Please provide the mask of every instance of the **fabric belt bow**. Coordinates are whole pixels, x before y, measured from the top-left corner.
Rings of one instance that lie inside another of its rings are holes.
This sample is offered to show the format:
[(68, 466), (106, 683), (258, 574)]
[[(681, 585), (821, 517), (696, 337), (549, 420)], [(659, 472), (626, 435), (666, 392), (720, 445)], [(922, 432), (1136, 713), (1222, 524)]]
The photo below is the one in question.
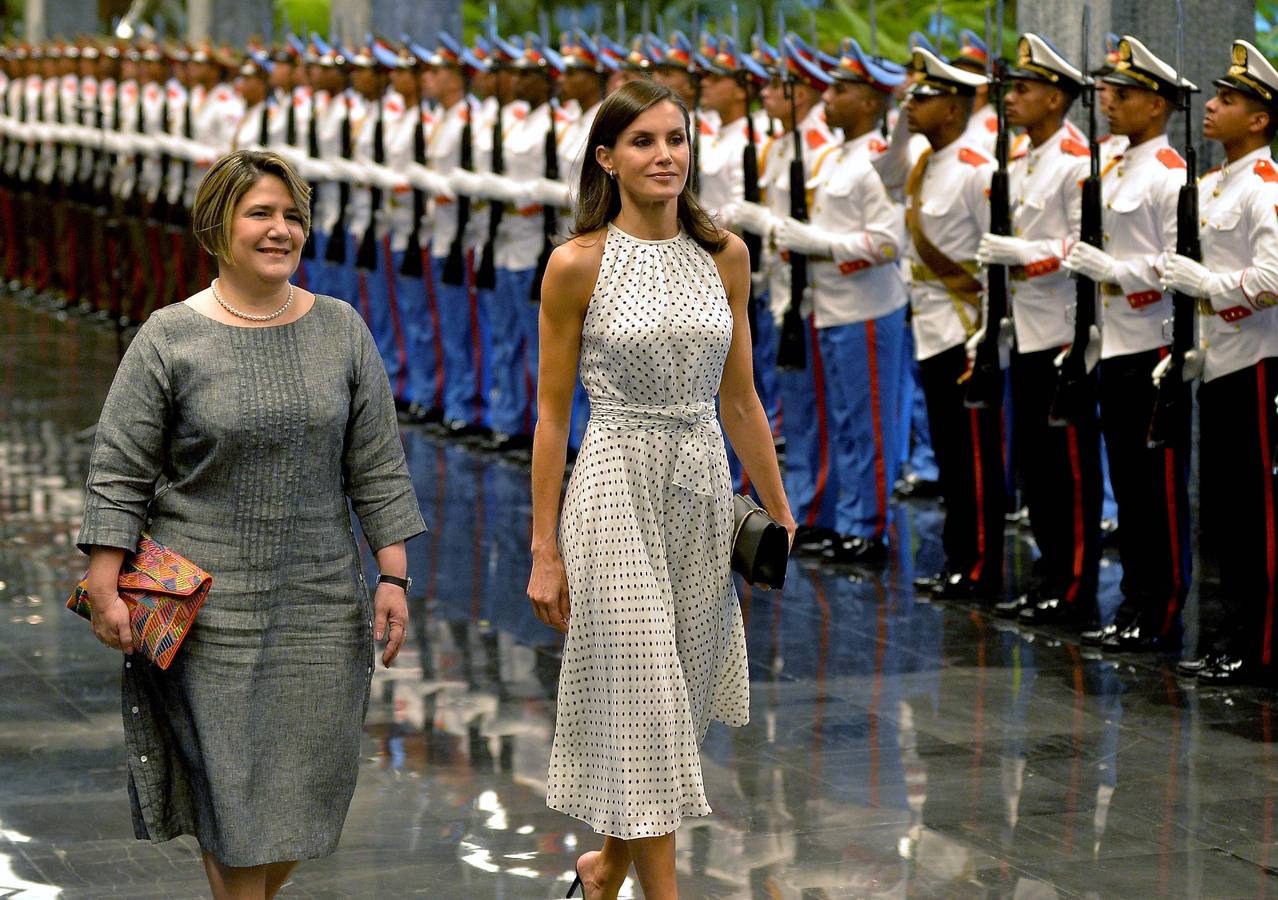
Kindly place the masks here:
[(648, 430), (677, 431), (678, 443), (670, 483), (689, 491), (708, 497), (715, 496), (712, 474), (715, 442), (720, 436), (714, 404), (710, 402), (682, 405), (654, 405), (626, 404), (591, 399), (591, 419), (604, 427)]

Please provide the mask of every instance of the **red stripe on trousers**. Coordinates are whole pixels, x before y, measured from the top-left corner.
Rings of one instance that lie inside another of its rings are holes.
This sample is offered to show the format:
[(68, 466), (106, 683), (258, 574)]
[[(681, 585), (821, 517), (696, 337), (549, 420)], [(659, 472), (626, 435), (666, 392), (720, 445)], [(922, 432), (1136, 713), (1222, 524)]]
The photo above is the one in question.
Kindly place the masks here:
[(823, 499), (828, 478), (829, 462), (829, 449), (826, 398), (823, 366), (815, 327), (810, 317), (808, 326), (811, 355), (818, 430), (818, 470), (812, 498), (805, 524), (809, 527), (815, 526)]
[(983, 505), (984, 500), (983, 470), (978, 411), (972, 408), (969, 412), (970, 422), (970, 430), (973, 446), (975, 507), (976, 517), (977, 558), (969, 573), (969, 578), (974, 581), (980, 581), (983, 574), (986, 548), (986, 540)]
[(370, 321), (370, 302), (368, 294), (367, 275), (363, 269), (357, 269), (357, 282), (358, 286), (357, 291), (360, 314), (366, 324), (371, 328)]
[(474, 269), (474, 250), (467, 250), (465, 256), (466, 270), (465, 274), (469, 309), (475, 372), (475, 424), (480, 424), (482, 417), (484, 397), (483, 386), (483, 357), (479, 318), (478, 297)]
[(399, 366), (394, 393), (397, 398), (403, 398), (407, 374), (407, 359), (406, 346), (399, 313), (392, 253), (389, 234), (382, 239), (385, 273), (387, 281), (387, 292)]
[(1068, 602), (1074, 602), (1081, 587), (1084, 558), (1084, 516), (1082, 494), (1082, 479), (1076, 426), (1070, 425), (1066, 429), (1073, 488), (1073, 541), (1072, 580), (1064, 598)]
[(881, 401), (879, 389), (875, 322), (869, 319), (865, 324), (867, 359), (874, 447), (874, 461), (876, 492), (876, 521), (874, 537), (881, 538), (886, 529), (887, 499), (886, 462), (884, 458), (881, 413)]
[(432, 325), (432, 341), (435, 360), (435, 386), (433, 406), (437, 409), (442, 409), (443, 403), (444, 371), (437, 299), (434, 287), (431, 255), (428, 248), (421, 249), (423, 269), (423, 277), (426, 287), (429, 313)]
[(1278, 542), (1275, 535), (1275, 511), (1273, 487), (1272, 452), (1270, 446), (1268, 415), (1269, 392), (1264, 362), (1257, 363), (1258, 403), (1258, 420), (1261, 451), (1261, 469), (1263, 477), (1266, 523), (1267, 583), (1264, 641), (1262, 660), (1265, 665), (1269, 665), (1272, 657), (1272, 634), (1275, 612), (1276, 551)]

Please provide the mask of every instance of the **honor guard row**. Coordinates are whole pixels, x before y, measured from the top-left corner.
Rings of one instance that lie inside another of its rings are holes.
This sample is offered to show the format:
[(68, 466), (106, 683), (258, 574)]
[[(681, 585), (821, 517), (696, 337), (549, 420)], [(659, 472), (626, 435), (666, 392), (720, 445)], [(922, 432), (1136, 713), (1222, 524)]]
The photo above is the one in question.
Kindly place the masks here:
[[(236, 55), (218, 48), (102, 43), (6, 48), (0, 82), (3, 266), (13, 285), (134, 322), (208, 282), (213, 268), (186, 229), (186, 213), (203, 170), (231, 148), (268, 148), (290, 161), (312, 185), (313, 228), (300, 277), (307, 288), (355, 303), (372, 329), (403, 416), (496, 451), (526, 453), (535, 415), (539, 278), (552, 248), (573, 233), (572, 206), (592, 123), (605, 96), (629, 79), (653, 77), (675, 90), (691, 111), (696, 197), (719, 223), (743, 235), (752, 256), (751, 324), (757, 385), (785, 454), (785, 478), (803, 552), (840, 567), (882, 567), (895, 538), (893, 493), (939, 491), (945, 502), (942, 570), (915, 579), (921, 592), (978, 602), (1026, 623), (1067, 627), (1112, 652), (1178, 651), (1189, 575), (1190, 382), (1200, 380), (1203, 548), (1219, 555), (1229, 614), (1212, 632), (1217, 644), (1181, 669), (1211, 682), (1266, 678), (1274, 663), (1276, 553), (1272, 463), (1278, 352), (1275, 169), (1268, 150), (1278, 116), (1278, 74), (1253, 46), (1239, 40), (1208, 104), (1203, 136), (1222, 145), (1227, 162), (1195, 184), (1194, 159), (1173, 149), (1166, 126), (1195, 88), (1134, 36), (1109, 36), (1103, 66), (1075, 65), (1040, 34), (1024, 34), (1006, 62), (969, 31), (948, 60), (916, 34), (907, 65), (880, 59), (848, 38), (832, 56), (789, 32), (767, 39), (640, 35), (628, 44), (575, 29), (553, 47), (542, 35), (502, 38), (492, 28), (468, 47), (443, 33), (434, 47), (372, 38), (355, 50), (313, 36)], [(1096, 599), (1106, 487), (1117, 504), (1123, 599), (1113, 622), (1100, 622)], [(1003, 555), (1005, 514), (1025, 503), (1038, 553), (1029, 581), (1007, 592)], [(579, 388), (573, 427), (578, 441), (589, 409)], [(1086, 131), (1066, 118), (1081, 104)]]

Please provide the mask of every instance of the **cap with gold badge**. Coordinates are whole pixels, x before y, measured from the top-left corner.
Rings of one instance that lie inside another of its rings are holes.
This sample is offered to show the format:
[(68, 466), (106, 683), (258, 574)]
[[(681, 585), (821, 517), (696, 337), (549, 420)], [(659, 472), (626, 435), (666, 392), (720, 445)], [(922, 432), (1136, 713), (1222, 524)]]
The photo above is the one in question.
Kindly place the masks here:
[(1215, 86), (1229, 88), (1259, 101), (1271, 107), (1278, 107), (1278, 71), (1260, 52), (1256, 47), (1244, 40), (1237, 40), (1233, 43), (1230, 67), (1225, 75), (1212, 81)]
[(946, 62), (933, 53), (921, 47), (915, 47), (912, 53), (910, 68), (919, 76), (909, 90), (909, 96), (923, 98), (943, 96), (973, 96), (977, 88), (988, 83), (986, 76)]
[(1196, 92), (1197, 87), (1186, 80), (1180, 78), (1174, 68), (1155, 55), (1137, 39), (1129, 35), (1125, 35), (1119, 40), (1118, 51), (1119, 58), (1112, 71), (1105, 75), (1102, 80), (1109, 84), (1139, 88), (1156, 93), (1173, 102), (1179, 101), (1182, 87)]
[(1007, 76), (1012, 79), (1036, 81), (1050, 84), (1072, 94), (1077, 94), (1087, 82), (1085, 76), (1065, 59), (1048, 40), (1035, 33), (1025, 33), (1018, 40), (1017, 59), (1008, 69)]

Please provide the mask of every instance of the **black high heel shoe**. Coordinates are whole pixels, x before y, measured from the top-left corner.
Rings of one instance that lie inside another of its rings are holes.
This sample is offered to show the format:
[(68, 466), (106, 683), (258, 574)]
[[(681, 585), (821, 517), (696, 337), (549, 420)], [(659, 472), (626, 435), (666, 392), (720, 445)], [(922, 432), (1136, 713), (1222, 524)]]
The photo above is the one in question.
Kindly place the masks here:
[(575, 866), (575, 879), (566, 895), (566, 898), (573, 898), (578, 887), (582, 887), (582, 897), (584, 898), (585, 894), (583, 881), (579, 871)]

